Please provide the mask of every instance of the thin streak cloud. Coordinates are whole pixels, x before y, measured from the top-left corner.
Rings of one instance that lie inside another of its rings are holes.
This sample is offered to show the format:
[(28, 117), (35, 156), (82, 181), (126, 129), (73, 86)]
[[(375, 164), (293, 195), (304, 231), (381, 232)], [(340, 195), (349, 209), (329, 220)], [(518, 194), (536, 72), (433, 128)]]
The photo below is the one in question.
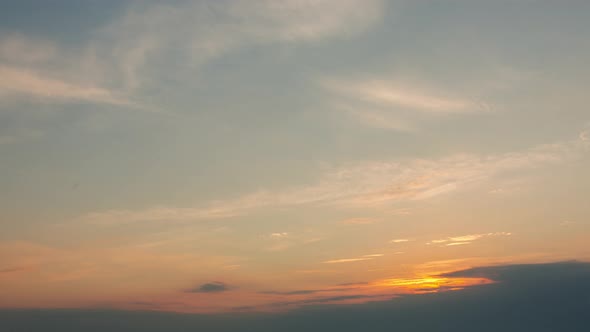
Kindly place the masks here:
[(407, 239), (394, 239), (389, 242), (391, 243), (401, 243), (408, 242), (411, 240)]
[(121, 106), (136, 106), (132, 102), (123, 98), (115, 96), (111, 91), (97, 87), (80, 85), (42, 76), (29, 70), (4, 66), (0, 66), (0, 98), (21, 95), (27, 97), (32, 96), (44, 100), (78, 101), (87, 102), (111, 104)]
[(482, 239), (487, 237), (510, 236), (513, 234), (509, 232), (497, 232), (495, 233), (488, 233), (474, 234), (458, 236), (450, 237), (443, 239), (439, 239), (433, 240), (427, 243), (427, 245), (434, 244), (445, 244), (445, 246), (453, 246), (466, 245), (471, 243), (474, 241)]
[(333, 264), (346, 263), (362, 261), (371, 260), (375, 258), (373, 257), (360, 257), (356, 258), (350, 258), (338, 259), (325, 261), (322, 263), (329, 264)]
[(446, 96), (442, 93), (430, 92), (428, 90), (410, 87), (405, 84), (397, 83), (381, 80), (357, 81), (359, 82), (351, 81), (325, 80), (320, 84), (328, 90), (340, 95), (345, 98), (355, 99), (367, 103), (379, 106), (390, 107), (398, 107), (414, 109), (420, 111), (439, 113), (449, 113), (466, 112), (481, 109), (481, 105), (479, 105), (470, 100), (456, 97)]

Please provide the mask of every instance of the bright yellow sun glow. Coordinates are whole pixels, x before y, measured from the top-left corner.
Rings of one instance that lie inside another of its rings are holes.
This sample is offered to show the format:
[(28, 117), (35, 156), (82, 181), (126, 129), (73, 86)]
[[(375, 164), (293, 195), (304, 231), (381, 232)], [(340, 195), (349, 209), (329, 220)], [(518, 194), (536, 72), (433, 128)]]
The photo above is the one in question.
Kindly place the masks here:
[(459, 290), (469, 286), (487, 284), (494, 282), (485, 278), (450, 278), (434, 276), (424, 276), (424, 277), (393, 279), (387, 279), (380, 282), (377, 285), (388, 288), (398, 288), (413, 293), (431, 292), (438, 291)]

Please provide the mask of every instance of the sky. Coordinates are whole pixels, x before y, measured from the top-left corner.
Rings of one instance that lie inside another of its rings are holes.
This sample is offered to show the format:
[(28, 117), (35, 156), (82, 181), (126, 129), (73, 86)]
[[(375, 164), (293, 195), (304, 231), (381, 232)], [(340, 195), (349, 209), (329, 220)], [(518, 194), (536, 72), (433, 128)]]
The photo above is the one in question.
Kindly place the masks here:
[[(197, 314), (197, 323), (227, 315), (259, 325), (247, 315), (276, 315), (276, 320), (303, 317), (306, 324), (350, 310), (353, 317), (393, 311), (416, 310), (416, 302), (431, 314), (435, 303), (449, 301), (463, 310), (489, 292), (519, 307), (518, 296), (531, 295), (520, 289), (522, 272), (529, 280), (545, 275), (587, 276), (590, 234), (590, 113), (586, 96), (590, 80), (590, 2), (581, 0), (442, 0), (133, 1), (64, 0), (50, 1), (0, 1), (0, 310), (14, 320), (13, 310), (48, 310), (57, 315), (92, 315), (115, 321), (134, 312), (158, 315)], [(588, 300), (565, 286), (564, 291), (539, 293), (570, 305), (573, 313)], [(534, 306), (533, 317), (547, 308)], [(306, 311), (320, 305), (326, 312)], [(587, 285), (581, 284), (582, 295), (590, 292)]]

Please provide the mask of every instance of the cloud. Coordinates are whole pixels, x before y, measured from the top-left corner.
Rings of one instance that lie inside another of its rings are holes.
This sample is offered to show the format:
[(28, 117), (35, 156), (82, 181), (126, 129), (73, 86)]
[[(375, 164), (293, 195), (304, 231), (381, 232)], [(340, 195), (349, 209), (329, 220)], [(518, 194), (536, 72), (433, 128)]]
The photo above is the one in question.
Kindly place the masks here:
[(43, 100), (54, 100), (102, 103), (124, 106), (133, 106), (133, 103), (123, 98), (115, 96), (112, 92), (102, 88), (91, 86), (85, 86), (67, 82), (39, 75), (39, 74), (26, 69), (9, 67), (0, 65), (0, 98), (15, 95), (33, 96)]
[(392, 243), (402, 243), (410, 241), (409, 239), (394, 239), (388, 242)]
[(106, 71), (104, 67), (109, 67), (104, 63), (93, 63), (83, 51), (68, 51), (51, 41), (33, 38), (20, 34), (10, 34), (0, 37), (0, 101), (10, 99), (20, 98), (28, 101), (47, 102), (80, 102), (104, 104), (136, 109), (144, 108), (129, 98), (125, 93), (103, 85), (104, 81), (96, 73)]
[(343, 263), (356, 262), (361, 261), (372, 260), (376, 258), (384, 256), (384, 254), (378, 253), (376, 254), (370, 254), (364, 255), (360, 257), (352, 258), (337, 259), (325, 261), (322, 263), (329, 264), (334, 264)]
[(361, 78), (353, 79), (331, 78), (322, 78), (318, 80), (319, 86), (329, 93), (329, 102), (327, 107), (341, 113), (347, 114), (351, 118), (367, 126), (383, 129), (395, 130), (401, 132), (414, 132), (418, 130), (418, 123), (424, 121), (426, 117), (473, 112), (479, 112), (489, 110), (488, 105), (471, 97), (464, 97), (445, 90), (439, 87), (433, 87), (429, 84), (418, 84), (409, 80), (397, 79)]
[[(398, 161), (384, 161), (362, 162), (333, 168), (326, 171), (317, 183), (274, 191), (263, 190), (243, 195), (233, 199), (219, 200), (196, 207), (154, 207), (141, 210), (113, 210), (102, 212), (93, 212), (80, 217), (81, 221), (99, 224), (112, 224), (155, 221), (174, 222), (206, 220), (228, 218), (247, 214), (255, 210), (270, 207), (295, 207), (303, 205), (318, 205), (353, 208), (357, 207), (380, 206), (397, 202), (424, 200), (451, 193), (488, 180), (499, 174), (510, 171), (521, 171), (547, 165), (565, 162), (583, 156), (589, 145), (587, 141), (577, 140), (537, 146), (524, 151), (490, 155), (459, 154), (437, 159), (413, 159)], [(362, 223), (366, 220), (357, 219), (349, 223)]]
[(459, 236), (449, 237), (448, 238), (431, 240), (430, 242), (426, 243), (427, 245), (434, 244), (445, 244), (445, 246), (453, 246), (466, 245), (471, 243), (474, 241), (481, 239), (485, 237), (508, 236), (512, 236), (512, 233), (506, 232), (497, 232), (495, 233), (490, 233), (472, 234)]
[[(384, 5), (383, 0), (318, 0), (314, 1), (298, 0), (274, 1), (260, 0), (244, 2), (222, 1), (207, 2), (199, 1), (177, 2), (173, 4), (134, 3), (126, 7), (126, 11), (95, 30), (90, 39), (73, 47), (62, 45), (50, 40), (43, 40), (22, 34), (9, 34), (0, 37), (0, 98), (8, 96), (35, 96), (34, 101), (66, 102), (66, 101), (99, 103), (136, 108), (147, 109), (141, 102), (143, 89), (151, 87), (163, 77), (175, 75), (180, 79), (184, 74), (202, 66), (215, 58), (244, 46), (278, 43), (294, 43), (315, 42), (329, 38), (341, 38), (354, 35), (364, 31), (380, 19)], [(174, 65), (160, 66), (172, 61)]]
[(447, 246), (453, 246), (466, 245), (472, 243), (470, 242), (452, 242), (454, 243), (449, 243), (445, 245)]
[(322, 263), (331, 264), (342, 263), (346, 263), (353, 262), (370, 260), (375, 259), (372, 257), (360, 257), (356, 258), (352, 258), (338, 259), (325, 261)]
[(273, 239), (283, 239), (288, 237), (290, 235), (286, 232), (281, 232), (277, 233), (271, 233), (270, 236)]
[(338, 117), (344, 116), (354, 122), (370, 127), (386, 130), (392, 130), (405, 134), (419, 132), (425, 124), (465, 115), (471, 115), (489, 112), (500, 105), (491, 104), (488, 100), (496, 100), (498, 92), (514, 86), (514, 77), (526, 75), (491, 63), (482, 75), (492, 77), (496, 84), (487, 84), (480, 82), (470, 82), (470, 78), (458, 76), (452, 85), (436, 76), (429, 76), (433, 72), (415, 72), (408, 68), (385, 69), (375, 73), (359, 73), (346, 76), (335, 73), (316, 77), (316, 84), (322, 91), (327, 93), (324, 108), (329, 110)]
[(424, 88), (411, 87), (407, 84), (383, 80), (351, 81), (328, 79), (320, 82), (324, 88), (337, 94), (342, 97), (360, 101), (377, 106), (407, 108), (421, 111), (437, 113), (451, 113), (471, 111), (481, 109), (482, 106), (469, 100), (450, 96), (446, 93), (434, 92)]
[[(319, 0), (315, 1), (289, 0), (279, 2), (266, 0), (243, 2), (224, 1), (208, 2), (189, 2), (170, 4), (147, 5), (143, 2), (130, 7), (127, 13), (103, 30), (103, 40), (96, 42), (95, 48), (112, 50), (115, 58), (121, 60), (118, 65), (126, 88), (133, 91), (150, 81), (148, 78), (159, 74), (148, 65), (170, 54), (170, 50), (180, 53), (187, 62), (181, 64), (194, 69), (204, 65), (215, 58), (244, 46), (274, 43), (293, 43), (314, 42), (330, 38), (351, 36), (365, 30), (380, 19), (384, 5), (383, 0)], [(172, 66), (168, 71), (175, 70)]]
[(213, 282), (203, 284), (196, 288), (189, 290), (185, 291), (187, 292), (192, 293), (215, 293), (224, 292), (228, 290), (230, 290), (229, 289), (228, 285), (222, 282), (215, 281)]

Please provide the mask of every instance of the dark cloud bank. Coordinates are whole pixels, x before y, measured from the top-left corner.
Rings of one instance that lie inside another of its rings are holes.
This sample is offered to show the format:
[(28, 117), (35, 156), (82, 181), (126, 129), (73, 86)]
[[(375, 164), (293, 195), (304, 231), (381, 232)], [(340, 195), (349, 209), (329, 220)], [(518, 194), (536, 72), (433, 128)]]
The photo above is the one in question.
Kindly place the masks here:
[(0, 311), (0, 331), (13, 332), (45, 331), (50, 332), (96, 332), (100, 331), (123, 332), (144, 331), (148, 332), (191, 331), (254, 331), (258, 332), (323, 331), (385, 331), (420, 332), (445, 331), (464, 332), (468, 331), (491, 332), (590, 331), (590, 263), (565, 262), (561, 263), (476, 268), (447, 274), (451, 277), (490, 277), (499, 283), (473, 287), (466, 290), (434, 294), (410, 295), (387, 301), (353, 305), (315, 305), (280, 314), (250, 314), (240, 313), (213, 315), (203, 315), (97, 310), (8, 310)]

